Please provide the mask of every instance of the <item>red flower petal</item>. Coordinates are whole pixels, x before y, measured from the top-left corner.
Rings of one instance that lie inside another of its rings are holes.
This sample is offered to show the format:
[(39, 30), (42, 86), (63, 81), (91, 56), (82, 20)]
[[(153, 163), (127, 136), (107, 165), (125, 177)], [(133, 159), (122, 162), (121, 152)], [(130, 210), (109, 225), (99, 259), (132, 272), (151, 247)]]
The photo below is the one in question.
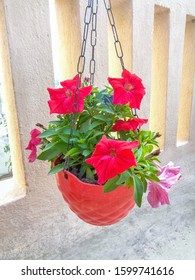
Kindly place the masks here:
[(91, 86), (85, 86), (87, 87), (80, 88), (80, 94), (82, 98), (84, 98), (88, 96), (92, 91), (93, 87)]
[(35, 128), (36, 129), (33, 129), (30, 133), (32, 139), (33, 139), (40, 135), (41, 133), (41, 131)]
[(51, 89), (53, 88), (49, 88), (46, 90), (48, 90), (50, 97), (51, 100), (63, 99), (66, 93), (66, 90), (63, 88)]
[(134, 118), (132, 119), (127, 120), (129, 121), (118, 120), (114, 126), (113, 125), (113, 130), (118, 131), (125, 130), (123, 131), (128, 131), (132, 130), (134, 131), (139, 127), (140, 127), (144, 124), (148, 122), (148, 120), (146, 119)]
[(76, 89), (77, 85), (79, 87), (81, 87), (81, 80), (78, 74), (72, 79), (66, 80), (61, 82), (60, 85), (64, 87)]
[(129, 104), (131, 108), (140, 109), (140, 105), (143, 97), (145, 94), (145, 89), (140, 78), (134, 74), (132, 74), (128, 71), (125, 68), (122, 73), (122, 78), (108, 78), (109, 83), (110, 83), (114, 90), (114, 94), (113, 103), (116, 104), (121, 104), (121, 105), (129, 103)]
[[(77, 79), (80, 76), (76, 75), (73, 80), (67, 80), (61, 83), (64, 87), (62, 88), (54, 89), (48, 88), (49, 96), (50, 94), (50, 99), (48, 103), (50, 110), (50, 114), (56, 113), (57, 114), (66, 114), (78, 112), (82, 112), (84, 108), (84, 98), (89, 95), (92, 91), (92, 86), (83, 87), (78, 90), (76, 89)], [(77, 106), (74, 104), (77, 103)]]
[(125, 83), (131, 83), (132, 85), (139, 86), (143, 87), (142, 83), (142, 79), (135, 74), (129, 72), (128, 70), (124, 69), (122, 73), (122, 77), (124, 78)]
[(123, 172), (132, 166), (136, 164), (136, 160), (134, 155), (130, 149), (138, 147), (138, 141), (130, 142), (115, 140), (111, 140), (106, 138), (106, 136), (103, 136), (100, 142), (96, 146), (94, 153), (93, 152), (92, 157), (86, 160), (86, 163), (91, 164), (96, 170), (98, 177), (98, 184), (103, 184), (108, 180)]
[(37, 129), (34, 129), (30, 132), (31, 138), (29, 142), (27, 148), (26, 146), (26, 150), (31, 150), (31, 152), (28, 158), (30, 163), (31, 162), (32, 162), (36, 160), (36, 154), (37, 150), (36, 146), (40, 144), (41, 144), (42, 140), (39, 138), (37, 138), (38, 134), (39, 136), (40, 134), (42, 132)]
[(114, 92), (113, 100), (113, 104), (119, 104), (124, 105), (128, 103), (129, 101), (128, 96), (125, 90), (123, 89), (125, 88), (117, 88)]
[(36, 137), (41, 134), (41, 131), (37, 130), (39, 129), (34, 129), (30, 132), (31, 138), (28, 144), (28, 146), (24, 149), (28, 150), (32, 150), (32, 149), (34, 145), (38, 145), (43, 141), (39, 138)]
[(32, 150), (34, 146), (30, 140), (28, 144), (28, 146), (24, 149), (27, 150)]
[(113, 130), (116, 131), (120, 131), (122, 130), (127, 131), (132, 130), (132, 127), (130, 123), (122, 120), (118, 120), (113, 127)]
[(66, 114), (66, 109), (64, 108), (63, 99), (58, 99), (56, 100), (49, 100), (48, 103), (50, 110), (50, 114), (56, 113), (59, 114)]
[(78, 105), (77, 106), (73, 106), (74, 102), (75, 104), (74, 97), (70, 98), (67, 98), (55, 100), (49, 100), (48, 102), (50, 109), (50, 114), (54, 113), (61, 114), (67, 114), (79, 112), (82, 112), (84, 108), (84, 101), (81, 97), (78, 102), (77, 100)]
[(113, 88), (115, 89), (119, 88), (123, 88), (125, 83), (124, 78), (108, 78), (108, 81)]
[(37, 154), (37, 150), (36, 146), (33, 146), (32, 151), (28, 157), (28, 161), (30, 162), (34, 162), (36, 159)]

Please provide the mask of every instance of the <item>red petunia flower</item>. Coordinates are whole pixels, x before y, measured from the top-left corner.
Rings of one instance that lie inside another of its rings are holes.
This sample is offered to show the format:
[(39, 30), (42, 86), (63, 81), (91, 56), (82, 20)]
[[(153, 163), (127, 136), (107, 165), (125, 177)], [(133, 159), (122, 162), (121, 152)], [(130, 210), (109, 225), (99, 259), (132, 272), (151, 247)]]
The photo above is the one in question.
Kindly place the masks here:
[(113, 125), (113, 130), (118, 131), (125, 130), (123, 131), (128, 131), (133, 130), (134, 132), (137, 128), (142, 126), (142, 125), (147, 123), (149, 121), (146, 119), (134, 118), (132, 119), (127, 120), (129, 121), (118, 120), (114, 126)]
[(66, 80), (60, 83), (62, 87), (73, 88), (75, 88), (76, 90), (77, 84), (78, 82), (78, 87), (81, 87), (81, 80), (78, 74), (72, 79)]
[(42, 140), (39, 138), (36, 137), (41, 134), (41, 131), (37, 130), (39, 129), (34, 129), (30, 132), (31, 138), (29, 142), (27, 148), (26, 146), (26, 150), (31, 150), (31, 152), (28, 158), (29, 162), (34, 162), (36, 160), (37, 148), (36, 146), (40, 144), (41, 144)]
[[(84, 107), (84, 98), (89, 95), (92, 91), (92, 86), (89, 86), (78, 89), (80, 90), (78, 92), (77, 87), (77, 82), (79, 87), (82, 84), (78, 75), (71, 80), (66, 80), (62, 82), (61, 81), (62, 88), (53, 89), (49, 88), (48, 87), (48, 91), (50, 95), (50, 100), (48, 102), (50, 109), (50, 114), (56, 113), (59, 114), (65, 114), (78, 112), (82, 112)], [(75, 103), (77, 103), (77, 106), (74, 106)]]
[(110, 83), (114, 90), (113, 104), (119, 104), (123, 105), (129, 103), (130, 107), (136, 109), (140, 109), (140, 105), (143, 97), (145, 94), (145, 89), (140, 78), (134, 74), (132, 74), (128, 71), (125, 68), (122, 73), (122, 78), (108, 78), (108, 82)]
[(138, 148), (138, 141), (130, 142), (123, 141), (117, 140), (113, 140), (107, 139), (105, 134), (97, 145), (96, 144), (95, 150), (90, 159), (86, 159), (86, 163), (91, 164), (96, 170), (98, 177), (98, 184), (102, 184), (133, 166), (136, 166), (136, 160), (134, 155), (131, 149), (134, 148)]

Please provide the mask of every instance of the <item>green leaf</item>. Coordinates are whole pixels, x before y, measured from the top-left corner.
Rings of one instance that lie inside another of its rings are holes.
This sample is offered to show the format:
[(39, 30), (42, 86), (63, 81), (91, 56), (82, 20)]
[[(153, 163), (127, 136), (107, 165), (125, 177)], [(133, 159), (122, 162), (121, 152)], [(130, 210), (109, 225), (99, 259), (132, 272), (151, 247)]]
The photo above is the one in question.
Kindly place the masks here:
[(78, 142), (78, 143), (85, 144), (86, 142), (86, 138), (81, 138), (83, 139), (79, 139)]
[(63, 153), (66, 154), (66, 146), (63, 142), (60, 142), (56, 143), (46, 150), (41, 153), (37, 158), (37, 159), (42, 160), (51, 160)]
[(143, 160), (139, 162), (139, 166), (144, 167), (142, 168), (148, 169), (148, 165), (146, 161), (144, 160)]
[(66, 153), (66, 157), (70, 156), (73, 157), (81, 153), (81, 150), (78, 148), (73, 148), (71, 149)]
[[(80, 144), (80, 143), (78, 144), (78, 147), (79, 147), (84, 150), (88, 148), (87, 144), (82, 143)], [(78, 141), (79, 142), (79, 141)]]
[(101, 106), (97, 108), (99, 109), (97, 110), (108, 113), (114, 115), (112, 114), (116, 114), (115, 113), (112, 109), (107, 106)]
[(151, 173), (150, 174), (146, 174), (145, 177), (150, 180), (157, 182), (160, 182), (160, 180), (155, 174)]
[(58, 135), (61, 140), (67, 144), (68, 143), (68, 139), (70, 142), (71, 143), (77, 143), (78, 139), (76, 138), (70, 138), (70, 140), (69, 140), (69, 135), (61, 134)]
[(92, 130), (98, 126), (102, 124), (102, 121), (94, 121), (89, 127), (89, 128), (87, 129)]
[(64, 127), (60, 127), (56, 129), (56, 133), (58, 134), (62, 134), (69, 135), (71, 131), (70, 128)]
[(52, 168), (51, 169), (48, 174), (49, 175), (55, 174), (63, 170), (64, 168), (64, 163), (60, 164), (59, 164)]
[(66, 143), (68, 143), (68, 139), (69, 139), (68, 135), (60, 134), (58, 135), (61, 140)]
[(94, 175), (91, 169), (88, 167), (86, 170), (86, 176), (88, 179), (95, 180), (94, 177)]
[(134, 188), (134, 199), (136, 203), (140, 208), (142, 203), (142, 198), (144, 190), (144, 187), (142, 182), (137, 176), (133, 174)]
[(89, 150), (84, 150), (82, 154), (83, 154), (84, 157), (88, 157), (92, 152)]
[(119, 175), (118, 174), (119, 178), (118, 181), (116, 183), (118, 186), (124, 183), (129, 177), (130, 176), (128, 171), (126, 171), (124, 172)]
[(96, 119), (101, 120), (107, 123), (109, 122), (108, 116), (105, 116), (101, 114), (102, 115), (97, 115), (93, 117)]
[(146, 146), (145, 147), (145, 148), (148, 154), (150, 154), (153, 150), (153, 145), (148, 145)]
[(133, 178), (131, 177), (130, 177), (125, 181), (124, 185), (127, 186), (129, 187), (127, 188), (132, 188), (134, 184)]
[(50, 149), (54, 146), (55, 146), (56, 143), (52, 142), (48, 144), (47, 144), (42, 151), (43, 152), (44, 152)]
[(150, 140), (146, 143), (151, 144), (155, 146), (159, 147), (159, 143), (155, 140)]
[(120, 185), (117, 185), (117, 181), (119, 180), (119, 176), (117, 174), (117, 176), (107, 181), (104, 185), (104, 193), (107, 193), (112, 191), (118, 187)]
[(139, 160), (140, 160), (142, 156), (143, 150), (142, 146), (138, 149), (137, 150), (135, 153), (136, 157), (136, 161), (139, 162)]
[(58, 120), (54, 121), (50, 121), (49, 123), (55, 125), (59, 125), (61, 122), (62, 124), (62, 120)]
[(86, 132), (89, 128), (91, 124), (91, 120), (89, 117), (85, 122), (81, 124), (80, 129), (81, 132)]
[(89, 138), (88, 137), (88, 141), (90, 141), (98, 136), (102, 135), (105, 133), (103, 132), (98, 131), (94, 133), (94, 135)]
[(54, 147), (52, 148), (47, 150), (41, 153), (37, 158), (37, 159), (42, 160), (49, 160), (53, 159), (59, 155), (60, 155), (60, 152)]
[(154, 161), (158, 161), (156, 162), (160, 163), (160, 161), (156, 156), (151, 158), (150, 159), (150, 160)]
[(38, 136), (38, 138), (45, 138), (50, 137), (56, 135), (57, 135), (56, 130), (57, 129), (49, 129), (45, 131)]
[(147, 185), (148, 183), (146, 179), (144, 179), (146, 178), (142, 176), (141, 180), (142, 180), (144, 191), (145, 194), (147, 190)]
[(87, 166), (88, 165), (84, 165), (80, 168), (79, 175), (80, 180), (86, 172)]
[(64, 154), (66, 154), (67, 150), (67, 145), (63, 142), (61, 141), (57, 143), (56, 144), (55, 148), (60, 152)]

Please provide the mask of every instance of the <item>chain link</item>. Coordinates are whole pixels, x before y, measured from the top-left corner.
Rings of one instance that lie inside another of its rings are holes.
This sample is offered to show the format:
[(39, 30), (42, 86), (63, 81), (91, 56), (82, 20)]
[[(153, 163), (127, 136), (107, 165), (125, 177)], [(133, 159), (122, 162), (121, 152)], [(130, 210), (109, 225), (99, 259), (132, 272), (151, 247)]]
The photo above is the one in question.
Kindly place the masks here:
[(123, 55), (123, 51), (121, 43), (119, 39), (118, 33), (117, 31), (114, 17), (113, 12), (111, 0), (103, 0), (107, 13), (110, 25), (111, 25), (113, 35), (114, 39), (114, 43), (116, 54), (120, 61), (122, 69), (124, 70), (125, 66), (124, 65)]
[(78, 60), (77, 67), (77, 72), (81, 80), (85, 67), (86, 60), (85, 58), (86, 48), (88, 36), (89, 30), (89, 26), (91, 22), (93, 10), (93, 0), (88, 0), (88, 4), (85, 10), (84, 21), (84, 27), (82, 43), (81, 49), (81, 53)]
[(91, 27), (92, 25), (91, 32), (91, 40), (92, 54), (89, 67), (90, 79), (90, 84), (93, 85), (94, 83), (94, 78), (96, 65), (95, 56), (95, 49), (97, 42), (97, 22), (98, 4), (98, 0), (92, 0), (92, 22)]
[[(70, 115), (70, 120), (71, 124), (70, 131), (67, 144), (67, 152), (72, 146), (71, 139), (75, 128), (76, 122), (78, 115), (79, 108), (80, 90), (81, 82), (83, 73), (84, 73), (86, 61), (85, 55), (88, 36), (89, 30), (89, 26), (91, 22), (93, 11), (93, 0), (88, 0), (88, 5), (86, 6), (84, 18), (84, 27), (83, 36), (80, 55), (78, 59), (77, 68), (78, 77), (76, 83), (76, 90), (73, 92), (74, 96), (74, 100), (72, 106), (72, 112)], [(64, 171), (64, 176), (67, 180), (67, 176), (66, 169), (68, 169), (69, 171), (70, 165), (70, 158), (69, 156), (65, 158), (65, 159), (63, 171)]]

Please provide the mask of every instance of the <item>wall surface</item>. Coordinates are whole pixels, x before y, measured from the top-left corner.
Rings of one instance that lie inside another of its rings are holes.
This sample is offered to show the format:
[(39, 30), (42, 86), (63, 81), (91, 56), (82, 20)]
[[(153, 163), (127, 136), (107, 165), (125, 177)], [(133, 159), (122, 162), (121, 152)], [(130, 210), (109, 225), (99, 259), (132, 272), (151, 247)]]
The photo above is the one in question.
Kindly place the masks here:
[[(192, 106), (189, 139), (188, 143), (177, 148), (177, 131), (180, 89), (182, 74), (184, 39), (186, 19), (186, 15), (195, 16), (195, 0), (189, 0), (182, 1), (176, 0), (132, 0), (127, 15), (132, 17), (127, 21), (132, 23), (132, 30), (127, 38), (132, 57), (129, 61), (133, 72), (142, 77), (147, 91), (140, 117), (148, 117), (150, 112), (150, 96), (152, 76), (154, 18), (155, 4), (169, 9), (169, 22), (168, 71), (166, 99), (166, 124), (164, 146), (162, 157), (163, 163), (171, 159), (178, 165), (182, 166), (183, 181), (169, 193), (172, 206), (165, 206), (154, 211), (144, 202), (142, 209), (135, 208), (131, 214), (118, 224), (106, 228), (90, 226), (78, 219), (68, 208), (61, 197), (56, 185), (54, 176), (46, 176), (49, 169), (48, 163), (37, 162), (30, 165), (27, 161), (27, 155), (25, 148), (29, 139), (29, 132), (38, 121), (46, 125), (50, 117), (47, 106), (48, 94), (46, 88), (54, 86), (54, 69), (52, 53), (49, 1), (32, 0), (1, 0), (4, 4), (8, 40), (20, 136), (27, 189), (27, 195), (23, 198), (0, 208), (0, 259), (162, 259), (190, 259), (195, 258), (195, 223), (194, 219), (195, 207), (195, 161), (194, 138), (192, 134), (195, 130), (194, 114), (195, 114), (194, 98), (192, 98)], [(98, 59), (96, 82), (100, 85), (105, 85), (110, 61), (108, 54), (108, 27), (105, 13), (102, 6), (100, 10), (101, 18), (99, 22), (99, 42), (96, 55)], [(80, 0), (78, 5), (81, 27), (84, 25), (82, 20), (86, 1)], [(127, 5), (122, 5), (124, 16)], [(119, 9), (123, 1), (117, 0)], [(74, 33), (74, 23), (69, 30)], [(117, 14), (120, 22), (122, 14)], [(123, 33), (123, 44), (125, 44), (125, 37)]]

